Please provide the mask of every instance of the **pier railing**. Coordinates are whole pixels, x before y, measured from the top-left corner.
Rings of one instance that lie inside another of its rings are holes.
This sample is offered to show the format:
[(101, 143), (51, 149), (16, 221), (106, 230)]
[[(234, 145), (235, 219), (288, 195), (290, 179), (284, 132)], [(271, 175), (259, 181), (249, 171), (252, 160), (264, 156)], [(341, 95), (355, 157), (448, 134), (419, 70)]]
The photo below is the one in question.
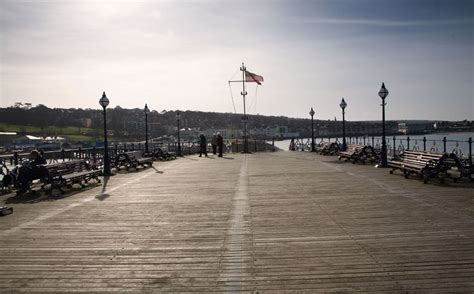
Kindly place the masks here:
[[(419, 150), (436, 152), (455, 153), (459, 158), (467, 159), (472, 166), (473, 155), (472, 152), (472, 139), (471, 137), (465, 140), (450, 139), (444, 136), (441, 140), (424, 137), (410, 137), (391, 136), (386, 137), (387, 151), (389, 157), (396, 158), (406, 150)], [(376, 149), (381, 149), (382, 138), (378, 136), (361, 136), (359, 137), (346, 137), (346, 144), (360, 144), (369, 145)], [(294, 141), (295, 149), (299, 151), (311, 151), (311, 138), (301, 138)], [(315, 144), (320, 144), (327, 141), (330, 142), (335, 142), (342, 145), (342, 138), (321, 137), (315, 139)]]
[[(97, 164), (101, 165), (103, 161), (104, 151), (104, 147), (92, 147), (88, 148), (82, 148), (64, 149), (53, 151), (46, 151), (42, 153), (48, 163), (81, 159), (85, 159)], [(140, 151), (145, 152), (145, 144), (141, 142), (129, 142), (125, 143), (113, 143), (109, 145), (109, 157), (113, 158), (117, 155), (123, 152), (134, 151)], [(4, 164), (13, 167), (20, 164), (29, 158), (29, 152), (15, 152), (10, 154), (0, 155), (0, 164)], [(173, 152), (177, 153), (178, 149), (178, 142), (149, 142), (148, 147), (149, 152), (160, 148), (169, 152)], [(263, 140), (258, 140), (248, 139), (250, 152), (272, 151), (275, 147)], [(200, 147), (198, 141), (181, 141), (181, 155), (189, 155), (199, 153)], [(240, 152), (243, 150), (243, 139), (234, 139), (232, 140), (225, 140), (225, 153)], [(212, 153), (212, 148), (209, 143), (206, 150)]]

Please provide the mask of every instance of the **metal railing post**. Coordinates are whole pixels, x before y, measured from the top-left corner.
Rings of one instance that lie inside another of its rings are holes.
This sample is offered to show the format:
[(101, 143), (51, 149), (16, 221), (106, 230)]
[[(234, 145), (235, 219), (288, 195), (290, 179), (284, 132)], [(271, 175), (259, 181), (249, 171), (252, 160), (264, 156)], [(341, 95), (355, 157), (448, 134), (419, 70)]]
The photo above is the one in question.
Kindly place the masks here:
[(472, 171), (472, 137), (469, 137), (468, 141), (469, 145), (469, 160), (470, 168)]
[(396, 138), (397, 137), (393, 136), (393, 157), (397, 156), (396, 155)]

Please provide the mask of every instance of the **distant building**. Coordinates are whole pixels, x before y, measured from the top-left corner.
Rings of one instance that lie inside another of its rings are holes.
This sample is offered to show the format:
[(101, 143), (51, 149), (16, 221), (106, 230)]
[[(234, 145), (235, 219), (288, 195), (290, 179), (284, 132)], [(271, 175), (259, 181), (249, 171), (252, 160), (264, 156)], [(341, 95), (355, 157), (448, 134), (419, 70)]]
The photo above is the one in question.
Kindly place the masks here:
[(20, 136), (15, 132), (0, 132), (0, 146), (5, 146), (10, 145), (12, 141), (18, 138)]
[(404, 134), (423, 134), (433, 132), (435, 129), (435, 125), (431, 122), (419, 121), (415, 121), (413, 122), (402, 122), (398, 123), (398, 132)]
[(86, 128), (90, 128), (92, 125), (92, 119), (90, 118), (82, 118), (81, 121), (82, 126)]
[(250, 136), (252, 136), (256, 138), (267, 139), (275, 138), (277, 139), (281, 139), (298, 138), (299, 136), (299, 132), (289, 132), (288, 126), (273, 126), (275, 127), (257, 128), (251, 129), (249, 132)]
[(11, 143), (10, 148), (15, 149), (33, 149), (37, 146), (42, 142), (42, 138), (30, 135), (24, 135), (14, 139)]
[(66, 139), (61, 137), (47, 137), (43, 138), (30, 135), (23, 135), (21, 136), (17, 136), (4, 145), (10, 149), (18, 149), (27, 150), (31, 149), (52, 150), (56, 150), (60, 149), (62, 144), (65, 143)]

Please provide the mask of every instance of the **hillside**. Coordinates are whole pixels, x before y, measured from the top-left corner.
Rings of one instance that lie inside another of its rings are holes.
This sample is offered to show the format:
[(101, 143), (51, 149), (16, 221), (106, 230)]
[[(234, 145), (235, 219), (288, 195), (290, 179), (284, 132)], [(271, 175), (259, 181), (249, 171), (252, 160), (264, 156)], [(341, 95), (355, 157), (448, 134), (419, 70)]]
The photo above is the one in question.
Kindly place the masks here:
[[(0, 108), (0, 131), (6, 132), (10, 131), (41, 136), (62, 136), (70, 139), (74, 138), (87, 141), (101, 137), (103, 129), (103, 114), (101, 110), (91, 109), (72, 109), (50, 108), (43, 105), (39, 105), (28, 109), (17, 107)], [(107, 110), (107, 125), (111, 136), (120, 139), (129, 139), (142, 138), (145, 124), (145, 116), (142, 109), (124, 109), (118, 106)], [(241, 129), (241, 114), (189, 111), (181, 111), (181, 127), (201, 130), (214, 129)], [(250, 115), (249, 120), (249, 129), (279, 126), (288, 126), (290, 131), (309, 131), (309, 120), (272, 116)], [(151, 111), (148, 118), (150, 137), (159, 136), (173, 133), (176, 126), (176, 111), (159, 112)]]
[[(0, 132), (14, 132), (39, 136), (62, 136), (71, 141), (91, 142), (101, 140), (103, 133), (103, 111), (96, 109), (73, 109), (49, 108), (43, 105), (39, 105), (31, 108), (14, 107), (0, 108)], [(114, 108), (107, 109), (107, 124), (110, 136), (117, 140), (143, 140), (145, 125), (145, 117), (143, 109), (125, 109), (118, 106)], [(242, 114), (190, 111), (181, 111), (181, 128), (189, 128), (200, 131), (209, 130), (242, 129)], [(311, 133), (311, 126), (310, 119), (292, 118), (277, 116), (249, 115), (248, 130), (271, 128), (278, 126), (288, 127), (288, 132), (298, 132), (303, 137), (309, 137)], [(174, 134), (176, 130), (176, 111), (165, 111), (159, 112), (154, 110), (149, 113), (148, 118), (150, 138), (170, 134)], [(346, 126), (346, 133), (356, 135), (377, 134), (381, 129), (381, 121), (347, 121)], [(342, 121), (316, 120), (314, 122), (316, 136), (328, 134), (342, 134)], [(388, 132), (397, 132), (398, 128), (397, 121), (388, 121), (387, 126)], [(434, 121), (399, 121), (414, 123), (432, 127)], [(437, 122), (439, 126), (447, 123)]]

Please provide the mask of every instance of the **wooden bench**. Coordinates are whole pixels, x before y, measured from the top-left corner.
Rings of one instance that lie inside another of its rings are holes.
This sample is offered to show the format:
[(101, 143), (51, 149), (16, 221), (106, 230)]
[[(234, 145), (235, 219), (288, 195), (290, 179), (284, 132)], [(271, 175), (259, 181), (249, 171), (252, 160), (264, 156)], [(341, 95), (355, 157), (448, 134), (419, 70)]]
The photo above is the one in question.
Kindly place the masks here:
[(140, 166), (144, 168), (147, 166), (152, 166), (153, 162), (153, 157), (143, 157), (142, 153), (139, 151), (134, 151), (132, 152), (125, 152), (121, 153), (115, 158), (114, 165), (117, 170), (120, 170), (123, 166), (127, 171), (131, 168), (138, 170), (139, 165)]
[(446, 161), (450, 156), (446, 153), (422, 151), (417, 151), (407, 150), (401, 155), (399, 160), (390, 160), (387, 164), (389, 168), (392, 168), (389, 173), (393, 174), (395, 170), (401, 170), (407, 179), (412, 173), (423, 178), (424, 183), (427, 183), (430, 178), (439, 178), (442, 183), (447, 175), (446, 171), (450, 168)]
[(98, 177), (101, 173), (101, 171), (93, 166), (89, 164), (89, 162), (85, 160), (76, 160), (67, 162), (50, 164), (45, 166), (49, 173), (52, 186), (52, 188), (58, 188), (64, 194), (63, 186), (70, 188), (75, 184), (79, 184), (83, 187), (92, 180), (96, 180), (99, 184), (101, 182)]
[(17, 176), (19, 178), (13, 180), (17, 189), (17, 195), (23, 194), (29, 191), (33, 191), (34, 193), (33, 187), (39, 185), (42, 190), (46, 190), (46, 186), (51, 185), (51, 190), (58, 189), (64, 194), (63, 186), (72, 187), (73, 184), (80, 184), (83, 188), (90, 180), (95, 179), (100, 184), (98, 177), (100, 175), (101, 171), (93, 167), (85, 160), (75, 160), (64, 162), (40, 165), (23, 170), (27, 173), (31, 173), (25, 179), (26, 182), (20, 183), (20, 176), (11, 173), (13, 177)]
[(156, 160), (162, 160), (160, 161), (176, 159), (176, 154), (173, 152), (169, 152), (160, 148), (158, 148), (154, 150), (152, 154), (152, 158)]
[(468, 160), (463, 160), (453, 153), (452, 153), (444, 160), (444, 164), (449, 168), (447, 174), (448, 178), (452, 178), (454, 182), (456, 182), (461, 179), (465, 179), (469, 181), (473, 181), (472, 175), (473, 169), (472, 171), (472, 167), (469, 166)]
[(339, 144), (338, 144), (334, 142), (324, 142), (315, 148), (317, 153), (323, 155), (337, 155), (340, 150)]
[(345, 151), (341, 151), (340, 150), (338, 160), (345, 159), (346, 161), (350, 161), (355, 164), (356, 162), (360, 162), (364, 164), (368, 161), (372, 162), (372, 163), (377, 161), (378, 157), (376, 153), (372, 147), (367, 145), (356, 144), (352, 144), (347, 147)]

